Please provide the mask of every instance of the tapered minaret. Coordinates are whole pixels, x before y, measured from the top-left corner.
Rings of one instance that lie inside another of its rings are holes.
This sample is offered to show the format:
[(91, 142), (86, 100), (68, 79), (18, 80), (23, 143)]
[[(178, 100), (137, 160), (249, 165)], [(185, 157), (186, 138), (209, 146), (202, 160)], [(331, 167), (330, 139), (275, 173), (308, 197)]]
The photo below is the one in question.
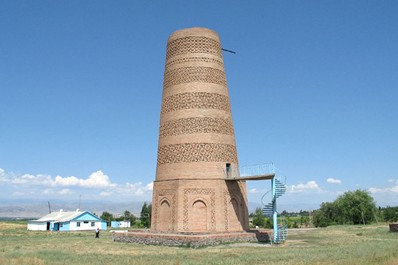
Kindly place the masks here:
[(244, 182), (227, 180), (238, 174), (238, 159), (230, 103), (219, 35), (210, 29), (202, 28), (190, 28), (174, 32), (168, 39), (164, 77), (159, 137), (156, 179), (154, 183), (152, 206), (152, 220), (151, 227), (152, 231), (180, 233), (211, 233), (244, 231), (248, 229), (248, 218), (246, 188)]

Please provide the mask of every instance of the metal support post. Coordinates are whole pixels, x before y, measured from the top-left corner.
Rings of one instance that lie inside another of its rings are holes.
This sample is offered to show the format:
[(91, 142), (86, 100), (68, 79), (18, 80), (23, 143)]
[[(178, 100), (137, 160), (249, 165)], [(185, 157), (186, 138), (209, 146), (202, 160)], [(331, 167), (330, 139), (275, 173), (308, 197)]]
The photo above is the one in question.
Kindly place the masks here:
[(271, 182), (272, 190), (272, 197), (273, 215), (273, 226), (274, 242), (277, 242), (278, 240), (278, 230), (277, 217), (277, 213), (276, 196), (276, 182), (275, 178), (272, 178)]

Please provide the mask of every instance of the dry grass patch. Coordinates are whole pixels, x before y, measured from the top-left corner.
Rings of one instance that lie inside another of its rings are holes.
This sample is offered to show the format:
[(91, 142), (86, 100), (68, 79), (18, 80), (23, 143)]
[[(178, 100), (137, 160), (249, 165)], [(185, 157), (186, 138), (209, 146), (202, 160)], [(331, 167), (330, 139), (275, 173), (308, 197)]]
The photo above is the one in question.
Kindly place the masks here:
[(100, 234), (100, 239), (95, 239), (94, 232), (59, 232), (55, 233), (26, 231), (26, 225), (3, 222), (0, 226), (0, 264), (26, 264), (30, 265), (55, 264), (116, 264), (120, 265), (143, 264), (179, 264), (183, 265), (198, 264), (279, 264), (320, 264), (324, 265), (345, 264), (357, 265), (376, 264), (387, 265), (398, 264), (398, 233), (388, 233), (388, 226), (339, 226), (320, 229), (293, 229), (289, 231), (288, 241), (284, 244), (270, 246), (254, 244), (250, 245), (228, 244), (211, 247), (195, 249), (145, 245), (113, 242), (111, 233), (104, 231)]
[(27, 228), (26, 224), (17, 223), (7, 222), (0, 222), (0, 230), (6, 230), (27, 229)]

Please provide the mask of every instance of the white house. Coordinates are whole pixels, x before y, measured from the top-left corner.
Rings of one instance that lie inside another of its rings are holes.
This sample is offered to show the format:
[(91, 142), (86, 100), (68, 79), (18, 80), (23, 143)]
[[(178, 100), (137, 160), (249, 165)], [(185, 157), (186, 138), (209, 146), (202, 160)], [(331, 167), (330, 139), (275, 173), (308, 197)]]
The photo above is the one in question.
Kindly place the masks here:
[(111, 223), (111, 227), (114, 228), (129, 228), (131, 226), (130, 221), (112, 221)]
[(59, 212), (54, 212), (44, 216), (37, 220), (28, 221), (27, 230), (44, 231), (48, 230), (51, 231), (72, 231), (95, 230), (98, 228), (101, 230), (107, 230), (107, 223), (95, 215), (87, 211), (81, 211), (77, 210), (72, 212), (68, 212), (60, 210)]

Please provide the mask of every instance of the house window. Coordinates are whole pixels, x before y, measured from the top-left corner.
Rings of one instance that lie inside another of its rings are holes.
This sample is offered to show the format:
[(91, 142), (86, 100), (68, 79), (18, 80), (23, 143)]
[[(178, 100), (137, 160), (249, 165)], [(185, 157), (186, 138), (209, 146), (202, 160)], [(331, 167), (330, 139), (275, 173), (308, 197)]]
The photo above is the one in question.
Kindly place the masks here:
[(62, 222), (60, 225), (61, 229), (63, 226)]
[(91, 226), (94, 227), (95, 226), (95, 222), (91, 222)]
[(80, 222), (77, 222), (77, 227), (80, 227)]
[(84, 224), (88, 224), (89, 222), (88, 221), (84, 221)]

